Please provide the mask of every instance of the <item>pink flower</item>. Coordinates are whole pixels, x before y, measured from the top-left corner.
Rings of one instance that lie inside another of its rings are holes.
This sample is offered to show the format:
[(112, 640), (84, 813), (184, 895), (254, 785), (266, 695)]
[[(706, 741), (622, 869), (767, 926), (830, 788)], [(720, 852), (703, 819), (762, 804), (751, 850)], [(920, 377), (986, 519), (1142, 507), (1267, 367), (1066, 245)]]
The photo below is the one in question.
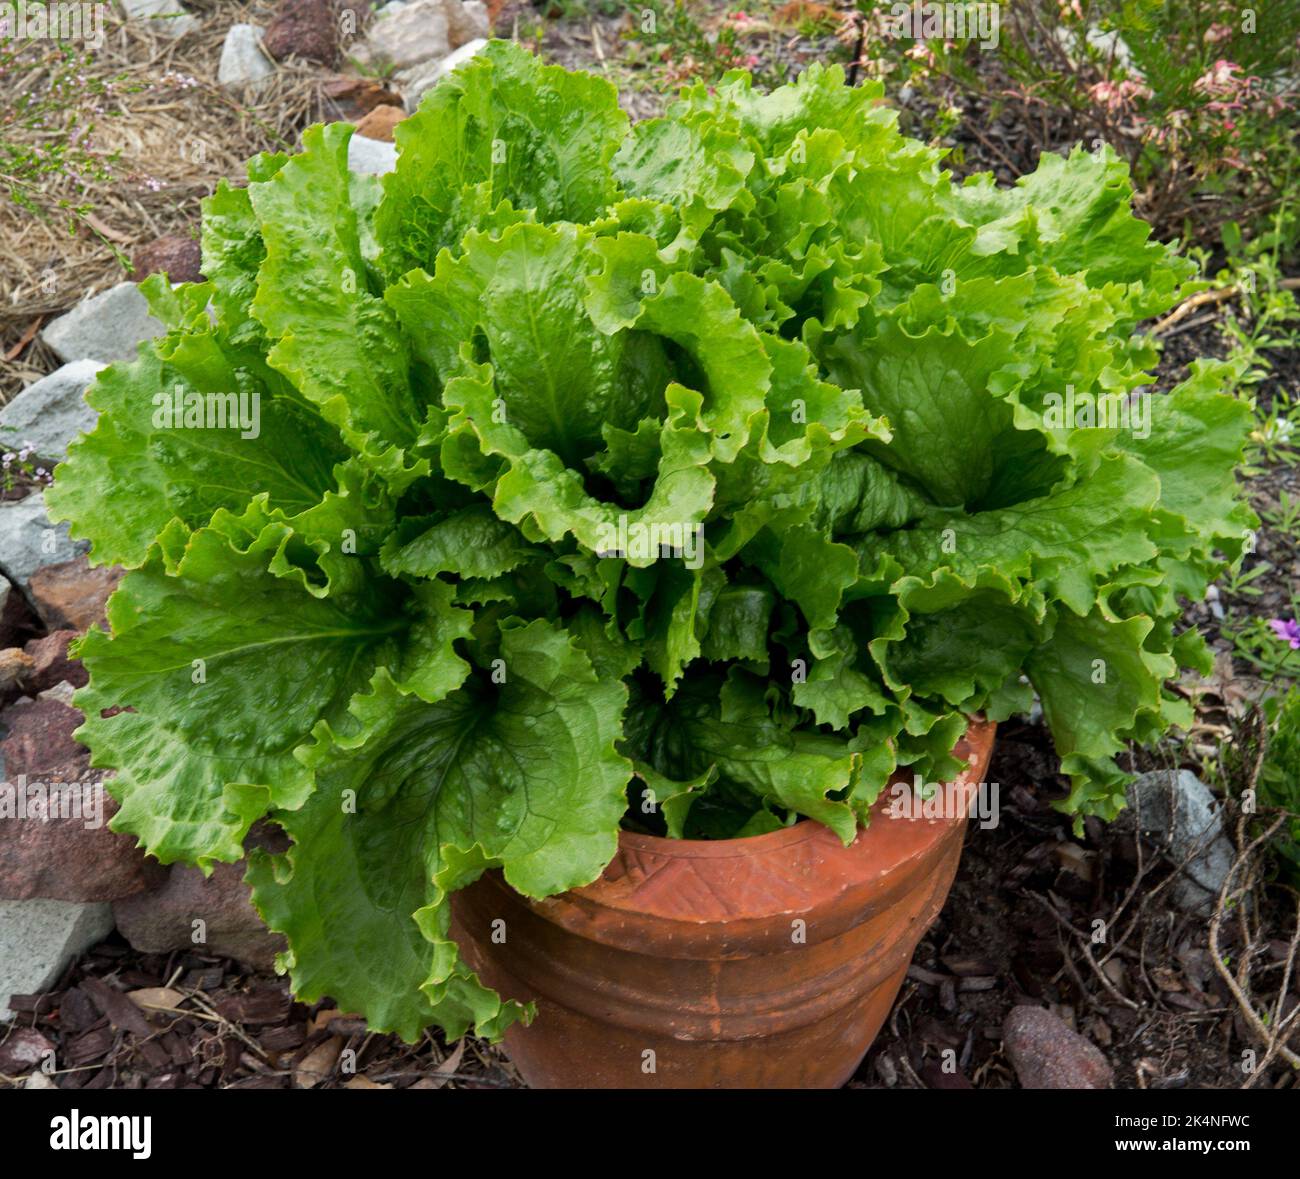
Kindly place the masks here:
[(1290, 648), (1300, 650), (1300, 623), (1295, 620), (1272, 619), (1268, 622), (1280, 639), (1289, 643)]
[(1213, 23), (1206, 31), (1203, 38), (1204, 42), (1208, 44), (1214, 44), (1231, 37), (1233, 31), (1230, 25), (1222, 23)]
[(1099, 82), (1090, 87), (1088, 93), (1090, 98), (1096, 103), (1103, 106), (1109, 111), (1117, 111), (1128, 107), (1135, 99), (1151, 97), (1152, 91), (1142, 83), (1132, 80), (1125, 80), (1120, 82), (1104, 81)]

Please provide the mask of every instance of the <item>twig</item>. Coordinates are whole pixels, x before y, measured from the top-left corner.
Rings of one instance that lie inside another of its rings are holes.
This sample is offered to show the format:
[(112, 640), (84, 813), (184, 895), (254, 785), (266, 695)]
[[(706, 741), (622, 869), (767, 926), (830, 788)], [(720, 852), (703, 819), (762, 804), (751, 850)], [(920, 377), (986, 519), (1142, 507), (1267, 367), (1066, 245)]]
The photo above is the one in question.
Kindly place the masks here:
[[(1196, 309), (1207, 304), (1223, 302), (1241, 293), (1241, 288), (1235, 285), (1200, 292), (1190, 297), (1153, 326), (1150, 334), (1159, 335)], [(1286, 278), (1279, 283), (1280, 289), (1300, 289), (1300, 278)]]

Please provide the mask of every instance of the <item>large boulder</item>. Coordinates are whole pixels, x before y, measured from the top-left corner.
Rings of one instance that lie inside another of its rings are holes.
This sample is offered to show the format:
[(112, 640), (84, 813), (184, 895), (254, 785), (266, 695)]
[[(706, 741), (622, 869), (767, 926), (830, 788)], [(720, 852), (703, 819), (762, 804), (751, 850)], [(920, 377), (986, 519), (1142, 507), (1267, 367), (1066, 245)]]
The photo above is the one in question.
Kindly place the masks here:
[(118, 807), (103, 788), (104, 771), (89, 768), (89, 753), (71, 735), (82, 722), (82, 713), (53, 698), (20, 700), (3, 713), (9, 734), (0, 744), (5, 780), (0, 789), (0, 853), (0, 898), (7, 900), (38, 898), (74, 902), (99, 902), (128, 897), (159, 886), (166, 878), (166, 869), (137, 849), (134, 836), (110, 832), (107, 825)]
[(42, 333), (42, 340), (65, 362), (89, 359), (104, 363), (136, 359), (138, 344), (162, 334), (164, 326), (150, 314), (146, 300), (133, 282), (125, 281), (109, 289), (86, 299), (45, 327)]
[[(268, 930), (251, 902), (249, 886), (243, 882), (246, 863), (217, 863), (208, 878), (195, 868), (174, 864), (160, 889), (114, 902), (113, 914), (120, 933), (140, 952), (149, 953), (195, 950), (233, 959), (252, 970), (272, 970), (276, 954), (287, 948), (283, 937)], [(245, 846), (282, 850), (285, 844), (282, 836), (255, 828)]]
[(68, 444), (79, 435), (94, 428), (98, 414), (84, 401), (84, 394), (103, 364), (94, 360), (79, 360), (64, 365), (53, 373), (28, 386), (0, 410), (0, 449), (11, 449), (18, 444), (29, 446), (35, 455), (53, 464), (66, 459)]

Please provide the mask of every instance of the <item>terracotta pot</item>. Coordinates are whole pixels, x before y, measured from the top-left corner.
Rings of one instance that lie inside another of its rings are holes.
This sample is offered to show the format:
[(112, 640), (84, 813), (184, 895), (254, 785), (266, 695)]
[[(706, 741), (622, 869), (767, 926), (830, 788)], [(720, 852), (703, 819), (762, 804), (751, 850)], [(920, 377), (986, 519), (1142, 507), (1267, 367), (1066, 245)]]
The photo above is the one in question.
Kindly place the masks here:
[[(973, 722), (957, 752), (972, 763), (957, 782), (961, 818), (891, 818), (889, 789), (882, 793), (870, 825), (848, 849), (822, 825), (807, 821), (774, 833), (732, 841), (680, 841), (625, 832), (601, 880), (542, 902), (521, 898), (494, 872), (455, 896), (453, 932), (466, 958), (488, 983), (509, 996), (537, 1001), (537, 1020), (507, 1033), (506, 1048), (525, 1080), (534, 1087), (657, 1088), (838, 1087), (853, 1074), (891, 1008), (918, 941), (944, 904), (961, 853), (968, 803), (987, 771), (995, 725)], [(492, 943), (493, 923), (504, 919), (505, 942)]]

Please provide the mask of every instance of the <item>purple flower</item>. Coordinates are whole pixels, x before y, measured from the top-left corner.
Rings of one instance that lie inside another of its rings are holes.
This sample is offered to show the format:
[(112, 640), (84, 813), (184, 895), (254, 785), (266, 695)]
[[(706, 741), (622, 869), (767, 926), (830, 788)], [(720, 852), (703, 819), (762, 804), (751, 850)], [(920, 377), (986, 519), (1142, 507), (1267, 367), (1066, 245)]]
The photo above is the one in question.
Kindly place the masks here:
[(1289, 643), (1290, 648), (1300, 650), (1300, 623), (1295, 620), (1272, 619), (1268, 622), (1279, 638)]

